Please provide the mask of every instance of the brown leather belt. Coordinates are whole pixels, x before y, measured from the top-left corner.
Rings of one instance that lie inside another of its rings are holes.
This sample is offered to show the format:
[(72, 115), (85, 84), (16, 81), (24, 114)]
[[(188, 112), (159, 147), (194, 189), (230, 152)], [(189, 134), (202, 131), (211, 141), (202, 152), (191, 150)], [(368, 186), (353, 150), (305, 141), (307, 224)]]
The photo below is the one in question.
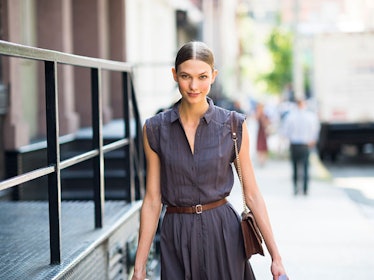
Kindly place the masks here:
[(166, 211), (167, 214), (177, 213), (182, 214), (200, 214), (204, 211), (205, 211), (218, 207), (227, 203), (227, 199), (223, 197), (223, 199), (209, 203), (205, 204), (200, 204), (193, 206), (186, 207), (172, 206), (167, 206)]

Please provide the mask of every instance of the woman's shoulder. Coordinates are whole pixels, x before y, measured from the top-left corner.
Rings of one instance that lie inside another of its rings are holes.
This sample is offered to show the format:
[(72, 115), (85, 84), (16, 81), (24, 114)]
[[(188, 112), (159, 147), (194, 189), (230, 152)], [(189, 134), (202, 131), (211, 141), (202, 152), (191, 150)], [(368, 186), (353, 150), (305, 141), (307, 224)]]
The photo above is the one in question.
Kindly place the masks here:
[(170, 122), (171, 112), (173, 110), (169, 109), (166, 109), (146, 119), (146, 125), (155, 125), (157, 126), (162, 125), (168, 121), (169, 120)]
[(238, 112), (234, 110), (231, 110), (218, 106), (215, 105), (215, 113), (216, 119), (225, 122), (229, 121), (232, 116), (231, 114), (232, 114), (236, 115), (234, 117), (241, 121), (245, 120), (246, 119), (246, 115), (242, 113)]

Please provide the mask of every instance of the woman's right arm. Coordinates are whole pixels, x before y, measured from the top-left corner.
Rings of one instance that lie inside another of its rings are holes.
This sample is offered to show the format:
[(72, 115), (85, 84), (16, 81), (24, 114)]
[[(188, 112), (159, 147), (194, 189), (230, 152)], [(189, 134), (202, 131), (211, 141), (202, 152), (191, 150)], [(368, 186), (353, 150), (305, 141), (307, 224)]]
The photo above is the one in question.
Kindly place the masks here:
[(132, 280), (144, 280), (146, 276), (146, 267), (149, 251), (156, 232), (161, 211), (160, 172), (160, 161), (158, 155), (151, 149), (149, 144), (145, 124), (143, 130), (143, 135), (144, 149), (147, 163), (146, 190), (141, 210), (140, 219), (139, 238), (133, 277)]

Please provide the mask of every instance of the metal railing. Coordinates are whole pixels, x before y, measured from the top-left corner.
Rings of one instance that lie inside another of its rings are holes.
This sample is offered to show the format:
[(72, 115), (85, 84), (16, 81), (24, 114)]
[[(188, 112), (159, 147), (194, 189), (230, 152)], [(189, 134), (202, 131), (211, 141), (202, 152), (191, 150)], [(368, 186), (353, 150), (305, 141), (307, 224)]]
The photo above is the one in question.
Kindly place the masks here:
[[(144, 189), (145, 172), (140, 115), (132, 82), (132, 68), (130, 64), (108, 60), (86, 57), (49, 50), (20, 45), (0, 40), (0, 55), (36, 60), (44, 62), (47, 136), (47, 165), (43, 167), (7, 179), (0, 182), (0, 191), (14, 187), (18, 185), (48, 175), (48, 194), (50, 241), (50, 264), (60, 264), (61, 258), (61, 170), (87, 160), (93, 159), (94, 178), (93, 183), (95, 212), (94, 216), (96, 229), (103, 227), (103, 212), (105, 200), (104, 195), (104, 153), (118, 149), (125, 148), (127, 170), (126, 183), (130, 190), (130, 202), (136, 200), (136, 193), (142, 193)], [(71, 157), (62, 161), (60, 160), (59, 113), (57, 83), (57, 64), (62, 64), (90, 68), (91, 72), (92, 117), (93, 145), (92, 150)], [(125, 124), (124, 138), (105, 145), (103, 143), (103, 134), (102, 130), (103, 124), (103, 105), (101, 87), (102, 71), (114, 71), (122, 73), (123, 111), (123, 120)], [(131, 126), (135, 124), (135, 129), (131, 130)]]

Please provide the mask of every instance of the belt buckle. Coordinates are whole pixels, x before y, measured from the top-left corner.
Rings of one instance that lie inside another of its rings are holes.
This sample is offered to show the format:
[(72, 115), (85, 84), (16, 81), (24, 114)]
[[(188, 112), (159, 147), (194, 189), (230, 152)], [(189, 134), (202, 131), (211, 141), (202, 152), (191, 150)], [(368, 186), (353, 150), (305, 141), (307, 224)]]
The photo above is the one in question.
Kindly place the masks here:
[(197, 214), (201, 214), (203, 212), (203, 208), (201, 204), (198, 204), (194, 206), (195, 213)]

